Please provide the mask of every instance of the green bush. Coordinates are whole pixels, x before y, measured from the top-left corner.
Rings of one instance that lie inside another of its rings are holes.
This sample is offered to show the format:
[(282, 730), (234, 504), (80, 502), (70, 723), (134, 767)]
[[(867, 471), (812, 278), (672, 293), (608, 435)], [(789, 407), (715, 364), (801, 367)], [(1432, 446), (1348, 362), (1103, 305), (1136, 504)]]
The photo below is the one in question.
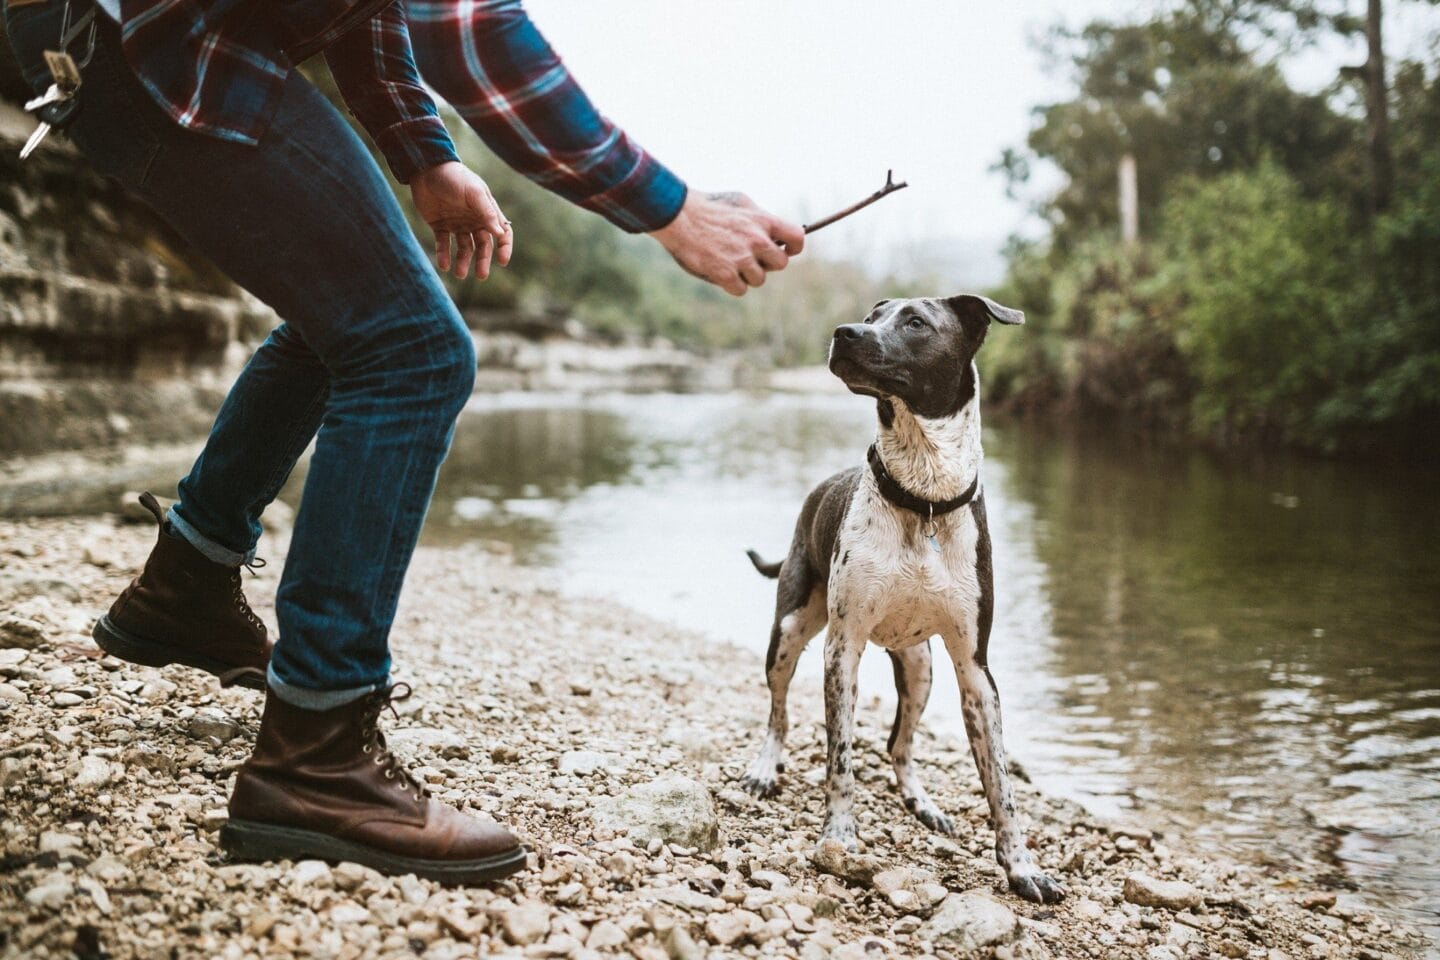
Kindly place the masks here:
[(1348, 407), (1356, 371), (1352, 350), (1369, 320), (1365, 306), (1374, 302), (1365, 252), (1349, 215), (1332, 200), (1303, 198), (1298, 183), (1268, 159), (1252, 170), (1185, 184), (1164, 206), (1162, 234), (1166, 260), (1165, 278), (1182, 303), (1175, 328), (1176, 342), (1198, 381), (1194, 407), (1199, 427), (1226, 435), (1255, 435), (1319, 443), (1354, 421), (1358, 412)]

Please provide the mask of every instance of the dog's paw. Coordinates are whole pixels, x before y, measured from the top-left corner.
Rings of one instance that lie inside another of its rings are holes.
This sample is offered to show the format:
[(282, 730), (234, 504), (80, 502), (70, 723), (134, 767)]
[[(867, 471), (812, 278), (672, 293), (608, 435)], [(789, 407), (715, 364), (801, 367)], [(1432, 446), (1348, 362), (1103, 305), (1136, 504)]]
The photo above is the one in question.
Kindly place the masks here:
[(1062, 885), (1052, 879), (1032, 864), (1028, 864), (1008, 871), (1008, 878), (1010, 889), (1019, 896), (1034, 903), (1050, 904), (1060, 902), (1067, 892)]
[(778, 780), (775, 776), (763, 777), (748, 773), (740, 779), (740, 787), (757, 798), (766, 799), (776, 796), (780, 791)]
[(849, 816), (842, 817), (827, 817), (820, 836), (821, 845), (828, 840), (834, 840), (840, 843), (848, 853), (855, 853), (859, 851), (859, 845), (854, 818)]
[(941, 811), (935, 803), (927, 797), (904, 797), (904, 806), (924, 825), (931, 830), (946, 835), (954, 835), (956, 831), (953, 821)]

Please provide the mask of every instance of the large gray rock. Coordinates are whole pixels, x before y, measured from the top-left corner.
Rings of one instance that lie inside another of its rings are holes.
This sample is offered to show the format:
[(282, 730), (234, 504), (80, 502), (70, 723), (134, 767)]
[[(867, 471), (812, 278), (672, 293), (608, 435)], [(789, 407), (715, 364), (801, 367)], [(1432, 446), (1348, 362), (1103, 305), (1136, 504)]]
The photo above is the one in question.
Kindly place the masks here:
[(46, 645), (45, 630), (42, 624), (26, 618), (14, 616), (0, 617), (0, 647), (28, 649), (35, 649)]
[(622, 795), (603, 802), (594, 811), (593, 818), (596, 826), (628, 835), (635, 842), (648, 843), (656, 839), (681, 846), (710, 850), (718, 844), (718, 818), (709, 790), (702, 784), (683, 776), (669, 776), (632, 788)]
[(199, 709), (189, 720), (186, 725), (187, 733), (193, 738), (202, 740), (213, 738), (223, 743), (232, 739), (240, 733), (240, 725), (219, 709), (211, 707)]
[(1142, 906), (1155, 907), (1178, 911), (1200, 906), (1204, 901), (1200, 891), (1186, 882), (1161, 880), (1135, 871), (1127, 876), (1124, 883), (1123, 894), (1126, 901)]
[(1020, 920), (1012, 910), (986, 894), (974, 891), (948, 895), (932, 916), (916, 933), (920, 939), (929, 941), (961, 958), (988, 957), (994, 947), (1013, 942), (1021, 936)]

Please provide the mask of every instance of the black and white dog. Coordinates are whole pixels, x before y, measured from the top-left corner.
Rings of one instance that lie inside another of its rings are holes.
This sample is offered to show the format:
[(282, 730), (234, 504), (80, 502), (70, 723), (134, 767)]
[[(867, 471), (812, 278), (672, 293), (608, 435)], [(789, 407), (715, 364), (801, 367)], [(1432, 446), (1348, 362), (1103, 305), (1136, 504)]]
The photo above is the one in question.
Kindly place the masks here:
[(768, 565), (751, 551), (757, 570), (780, 581), (765, 674), (772, 699), (767, 736), (743, 783), (760, 797), (774, 795), (784, 762), (788, 687), (803, 647), (826, 624), (824, 687), (827, 736), (827, 813), (822, 835), (856, 849), (852, 745), (858, 662), (868, 641), (884, 647), (891, 657), (899, 700), (888, 748), (905, 806), (925, 825), (944, 834), (953, 832), (952, 821), (936, 807), (917, 778), (911, 745), (932, 684), (930, 637), (940, 635), (957, 674), (969, 739), (996, 833), (996, 854), (1014, 892), (1034, 902), (1058, 902), (1065, 890), (1035, 866), (1017, 819), (1003, 748), (998, 694), (986, 660), (993, 613), (991, 546), (979, 473), (983, 459), (975, 358), (992, 321), (1020, 325), (1024, 314), (977, 295), (880, 301), (862, 323), (839, 326), (831, 343), (829, 367), (853, 392), (877, 398), (880, 430), (863, 466), (827, 478), (805, 499), (787, 559)]

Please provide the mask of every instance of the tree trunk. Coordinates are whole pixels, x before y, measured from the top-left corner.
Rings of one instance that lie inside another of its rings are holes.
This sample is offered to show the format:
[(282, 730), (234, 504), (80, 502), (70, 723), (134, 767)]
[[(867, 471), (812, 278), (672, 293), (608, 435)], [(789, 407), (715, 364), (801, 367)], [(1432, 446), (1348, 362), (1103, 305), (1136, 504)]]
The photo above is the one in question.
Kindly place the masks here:
[(1133, 247), (1139, 239), (1137, 166), (1135, 156), (1127, 152), (1121, 157), (1118, 169), (1118, 200), (1121, 228), (1121, 238), (1124, 245)]
[(1382, 0), (1369, 0), (1365, 30), (1368, 50), (1365, 67), (1367, 152), (1370, 177), (1370, 205), (1372, 213), (1379, 213), (1388, 207), (1391, 197), (1393, 182), (1393, 161), (1391, 151), (1388, 114), (1388, 96), (1382, 38)]

